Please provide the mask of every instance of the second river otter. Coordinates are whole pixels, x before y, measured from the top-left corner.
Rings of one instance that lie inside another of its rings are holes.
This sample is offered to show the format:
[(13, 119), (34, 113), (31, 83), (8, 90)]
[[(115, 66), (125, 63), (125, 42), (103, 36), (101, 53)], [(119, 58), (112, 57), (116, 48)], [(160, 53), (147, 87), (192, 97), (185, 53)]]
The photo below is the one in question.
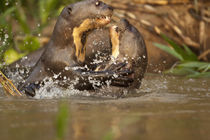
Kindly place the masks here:
[[(111, 67), (116, 68), (116, 64), (126, 64), (126, 66), (122, 67), (120, 71), (133, 71), (133, 74), (127, 75), (129, 76), (124, 78), (130, 78), (134, 81), (125, 89), (137, 89), (140, 87), (142, 79), (146, 70), (148, 61), (147, 56), (147, 52), (145, 43), (143, 38), (139, 31), (125, 19), (121, 19), (119, 22), (109, 28), (96, 29), (87, 35), (86, 44), (88, 44), (86, 51), (86, 60), (87, 65), (91, 69), (95, 71), (106, 71), (107, 69), (111, 69)], [(117, 86), (120, 87), (124, 87), (124, 83), (120, 81)]]

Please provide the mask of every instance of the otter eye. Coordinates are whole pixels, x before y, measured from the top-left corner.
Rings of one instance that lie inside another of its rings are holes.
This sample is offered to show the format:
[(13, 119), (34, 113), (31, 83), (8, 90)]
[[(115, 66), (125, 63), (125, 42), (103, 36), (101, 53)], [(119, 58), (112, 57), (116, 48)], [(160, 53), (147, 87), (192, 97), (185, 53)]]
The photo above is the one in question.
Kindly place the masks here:
[(100, 4), (100, 2), (98, 1), (94, 4), (97, 6), (101, 5)]
[(68, 14), (71, 14), (72, 10), (69, 6), (67, 9), (68, 9)]

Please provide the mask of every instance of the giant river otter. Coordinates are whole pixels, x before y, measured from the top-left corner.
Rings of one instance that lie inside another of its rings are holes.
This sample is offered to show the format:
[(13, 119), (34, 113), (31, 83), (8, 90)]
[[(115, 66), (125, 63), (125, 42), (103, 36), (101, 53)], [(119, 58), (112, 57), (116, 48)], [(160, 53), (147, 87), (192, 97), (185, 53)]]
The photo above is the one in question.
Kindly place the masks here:
[[(52, 77), (61, 80), (65, 78), (69, 79), (71, 81), (78, 78), (78, 84), (73, 85), (75, 88), (80, 90), (93, 88), (93, 85), (89, 81), (90, 78), (96, 80), (100, 80), (104, 85), (108, 79), (111, 85), (120, 84), (120, 85), (129, 86), (129, 83), (133, 83), (131, 78), (121, 78), (134, 72), (132, 70), (128, 70), (120, 69), (127, 65), (125, 62), (116, 64), (115, 69), (111, 69), (107, 68), (104, 70), (92, 71), (94, 70), (89, 70), (84, 67), (86, 54), (86, 49), (84, 43), (85, 38), (84, 33), (90, 30), (104, 26), (110, 22), (110, 18), (112, 14), (113, 9), (109, 6), (100, 1), (96, 0), (87, 0), (66, 6), (63, 10), (58, 18), (57, 22), (54, 29), (52, 36), (49, 42), (40, 58), (34, 67), (30, 75), (27, 79), (25, 83), (19, 87), (19, 89), (29, 95), (34, 96), (36, 88), (40, 86), (41, 81), (47, 77)], [(118, 78), (112, 76), (116, 74)], [(67, 82), (64, 84), (72, 84)], [(54, 75), (58, 75), (55, 77)]]
[(135, 72), (131, 75), (134, 81), (130, 86), (130, 89), (135, 88), (139, 88), (143, 77), (146, 70), (147, 64), (148, 63), (146, 46), (144, 40), (142, 36), (137, 29), (133, 26), (125, 19), (121, 19), (121, 20), (117, 26), (111, 28), (110, 34), (111, 38), (112, 46), (112, 55), (114, 58), (115, 63), (124, 62), (127, 64), (123, 69), (128, 69), (132, 71), (134, 71)]
[[(92, 70), (97, 71), (105, 71), (108, 69), (116, 68), (116, 64), (126, 64), (126, 66), (121, 68), (121, 70), (126, 71), (133, 71), (133, 73), (127, 77), (123, 77), (119, 83), (114, 83), (118, 86), (124, 87), (123, 78), (130, 78), (134, 81), (125, 89), (137, 89), (140, 87), (141, 81), (145, 73), (148, 61), (147, 58), (147, 53), (146, 46), (144, 40), (142, 36), (135, 27), (130, 24), (126, 19), (121, 19), (116, 25), (109, 27), (111, 28), (106, 28), (96, 29), (87, 36), (86, 43), (88, 46), (86, 50), (86, 55), (87, 64)], [(110, 57), (107, 56), (110, 55)]]

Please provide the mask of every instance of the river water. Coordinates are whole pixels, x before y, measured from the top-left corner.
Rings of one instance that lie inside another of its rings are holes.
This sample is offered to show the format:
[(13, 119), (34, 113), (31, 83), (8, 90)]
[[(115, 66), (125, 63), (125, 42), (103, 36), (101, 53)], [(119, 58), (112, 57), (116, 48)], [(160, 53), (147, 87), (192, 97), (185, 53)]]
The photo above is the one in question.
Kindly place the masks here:
[(210, 79), (194, 79), (179, 77), (156, 75), (147, 74), (138, 93), (135, 97), (128, 97), (117, 99), (102, 98), (96, 97), (69, 96), (65, 98), (49, 98), (39, 99), (11, 98), (4, 96), (2, 91), (0, 95), (0, 140), (56, 140), (56, 117), (58, 114), (60, 102), (65, 102), (68, 109), (68, 120), (65, 137), (66, 139), (97, 140), (110, 140), (114, 139), (127, 140), (141, 140), (139, 139), (149, 140), (153, 139), (156, 140), (210, 140)]

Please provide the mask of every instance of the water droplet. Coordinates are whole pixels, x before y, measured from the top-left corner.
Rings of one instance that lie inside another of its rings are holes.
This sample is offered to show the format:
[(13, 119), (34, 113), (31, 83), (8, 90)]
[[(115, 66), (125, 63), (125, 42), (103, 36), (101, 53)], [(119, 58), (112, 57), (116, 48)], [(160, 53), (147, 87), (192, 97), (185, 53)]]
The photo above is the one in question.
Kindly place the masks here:
[(19, 68), (20, 67), (19, 64), (16, 64), (16, 68)]
[(5, 39), (9, 38), (9, 35), (7, 34), (5, 34)]
[(52, 77), (56, 79), (56, 77), (57, 79), (59, 75), (56, 75), (56, 74)]
[(70, 70), (70, 67), (66, 67), (64, 68), (66, 71)]

